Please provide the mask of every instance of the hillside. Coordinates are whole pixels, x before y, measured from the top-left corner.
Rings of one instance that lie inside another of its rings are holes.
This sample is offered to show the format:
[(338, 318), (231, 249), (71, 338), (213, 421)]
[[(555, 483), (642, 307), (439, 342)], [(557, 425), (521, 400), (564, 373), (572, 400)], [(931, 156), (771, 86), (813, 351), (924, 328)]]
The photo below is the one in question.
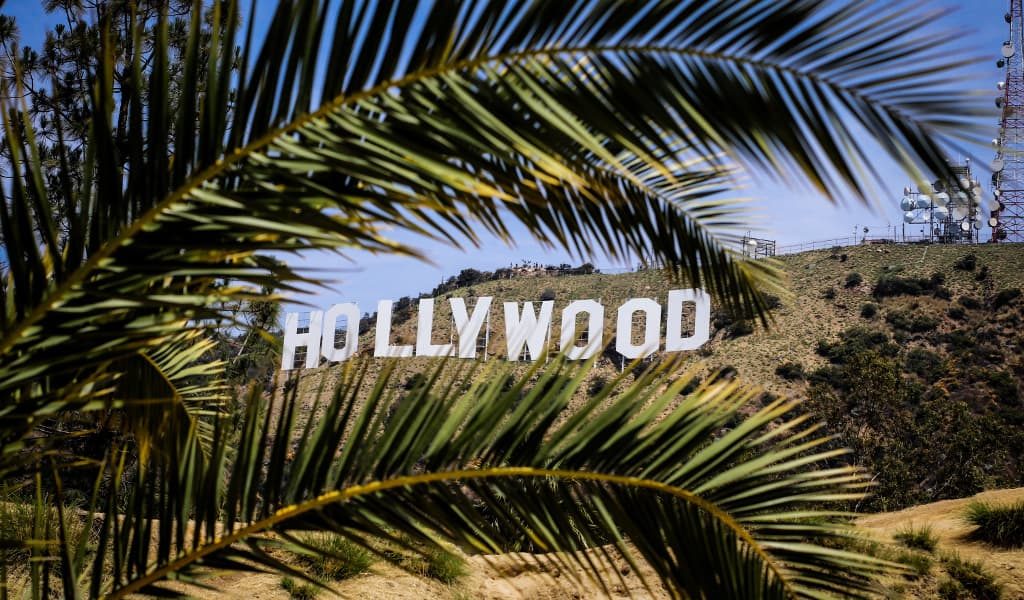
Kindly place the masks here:
[[(713, 309), (711, 340), (686, 358), (711, 373), (716, 368), (762, 386), (768, 394), (808, 398), (806, 407), (839, 437), (837, 444), (855, 449), (853, 460), (877, 473), (876, 495), (862, 509), (887, 510), (1024, 483), (1024, 374), (1022, 318), (1024, 314), (1024, 245), (935, 246), (931, 245), (847, 247), (786, 256), (776, 259), (789, 276), (790, 295), (775, 302), (772, 325), (767, 330)], [(538, 275), (484, 281), (445, 292), (435, 304), (434, 342), (449, 342), (453, 326), (446, 298), (493, 296), (487, 361), (506, 359), (502, 301), (555, 300), (554, 334), (557, 338), (559, 312), (571, 299), (598, 299), (605, 307), (606, 332), (613, 332), (615, 309), (627, 298), (651, 297), (663, 304), (671, 287), (657, 271), (645, 271), (622, 274)], [(416, 303), (406, 299), (396, 305), (392, 343), (415, 343)], [(315, 389), (334, 380), (339, 365), (301, 371), (301, 397), (311, 398)], [(439, 364), (437, 359), (413, 358), (399, 361), (392, 385), (398, 388), (409, 383), (414, 374)], [(594, 386), (618, 373), (623, 362), (607, 351), (592, 374)], [(373, 356), (373, 327), (360, 340), (360, 356)], [(362, 368), (378, 369), (383, 361), (370, 359)], [(448, 364), (466, 366), (470, 361), (455, 361)]]

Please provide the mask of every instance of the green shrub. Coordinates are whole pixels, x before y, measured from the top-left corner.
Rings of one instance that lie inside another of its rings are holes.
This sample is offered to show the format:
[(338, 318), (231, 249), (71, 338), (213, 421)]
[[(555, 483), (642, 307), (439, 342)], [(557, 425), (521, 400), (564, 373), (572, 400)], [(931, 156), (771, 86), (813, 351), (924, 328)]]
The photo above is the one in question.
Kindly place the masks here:
[(868, 319), (874, 318), (877, 314), (879, 309), (878, 305), (874, 303), (869, 302), (865, 303), (861, 307), (861, 317)]
[(938, 539), (930, 526), (915, 527), (911, 525), (897, 531), (894, 535), (894, 539), (908, 548), (930, 552), (934, 551), (937, 545)]
[(854, 327), (840, 332), (839, 341), (832, 343), (822, 340), (817, 343), (816, 352), (835, 364), (843, 364), (852, 356), (867, 350), (876, 350), (881, 356), (890, 357), (898, 355), (900, 347), (892, 342), (888, 334), (883, 331), (861, 327)]
[(369, 550), (341, 536), (331, 533), (320, 533), (308, 535), (302, 538), (304, 543), (321, 552), (323, 556), (313, 556), (304, 554), (297, 555), (297, 562), (308, 568), (311, 575), (318, 580), (331, 581), (342, 580), (366, 572), (373, 563), (373, 556)]
[(974, 596), (969, 592), (956, 580), (946, 577), (939, 584), (937, 590), (939, 600), (974, 600)]
[(1020, 297), (1022, 293), (1019, 288), (1011, 288), (999, 291), (992, 300), (992, 307), (997, 309), (1007, 305), (1014, 300)]
[(428, 382), (428, 378), (422, 373), (417, 372), (413, 374), (407, 379), (403, 385), (403, 389), (410, 391), (421, 387)]
[(971, 534), (972, 538), (997, 546), (1013, 548), (1024, 547), (1024, 501), (1005, 505), (997, 505), (980, 501), (974, 501), (969, 504), (965, 512), (964, 519), (977, 528)]
[(932, 290), (933, 286), (930, 280), (918, 278), (904, 278), (892, 275), (882, 275), (877, 281), (873, 290), (873, 295), (877, 298), (891, 297), (903, 295), (917, 296), (926, 294)]
[(307, 582), (298, 582), (291, 577), (282, 577), (280, 585), (288, 594), (290, 599), (297, 600), (313, 600), (319, 593), (320, 589), (316, 586)]
[(954, 264), (954, 268), (958, 270), (973, 271), (977, 264), (977, 257), (973, 253), (962, 256)]
[(845, 288), (852, 288), (860, 285), (863, 281), (863, 276), (859, 273), (855, 272), (851, 272), (846, 276), (845, 283)]
[(907, 355), (905, 361), (906, 370), (917, 375), (926, 381), (933, 382), (938, 379), (944, 374), (945, 368), (943, 359), (939, 354), (923, 348), (913, 348)]
[(752, 334), (754, 330), (752, 323), (747, 320), (743, 319), (733, 322), (728, 328), (728, 332), (731, 337), (739, 337)]
[(556, 292), (551, 288), (544, 289), (539, 298), (540, 301), (548, 301), (556, 299)]
[(958, 298), (957, 302), (967, 309), (972, 310), (976, 310), (981, 308), (982, 306), (981, 302), (975, 298), (970, 296), (963, 296)]
[(930, 574), (933, 564), (933, 559), (928, 555), (921, 552), (902, 550), (897, 553), (894, 557), (895, 561), (911, 568), (918, 577), (924, 577)]
[(949, 317), (955, 320), (963, 320), (966, 316), (966, 311), (962, 307), (956, 306), (952, 306), (946, 311)]
[(967, 592), (972, 595), (966, 597), (981, 600), (998, 600), (1002, 594), (1002, 587), (980, 562), (963, 559), (955, 555), (944, 559), (944, 567), (949, 576), (958, 583)]
[(468, 573), (466, 564), (463, 558), (451, 552), (440, 549), (432, 548), (427, 550), (422, 558), (422, 564), (419, 570), (423, 575), (447, 584), (451, 584)]
[(823, 298), (831, 300), (836, 298), (837, 293), (834, 287), (829, 287), (823, 291), (822, 296)]
[(604, 389), (607, 384), (607, 378), (603, 375), (597, 374), (591, 381), (588, 387), (588, 395), (592, 397), (597, 395)]
[(990, 272), (988, 265), (984, 265), (979, 271), (974, 278), (978, 281), (983, 281), (989, 278)]
[(1008, 371), (999, 369), (985, 369), (983, 372), (983, 378), (988, 384), (1000, 403), (1008, 405), (1016, 405), (1018, 401), (1019, 397), (1018, 385), (1016, 379)]
[(776, 375), (790, 381), (804, 379), (806, 375), (802, 364), (795, 362), (787, 362), (779, 365), (775, 370)]
[(924, 315), (914, 315), (907, 311), (894, 311), (886, 315), (886, 321), (890, 323), (895, 329), (906, 331), (912, 333), (922, 333), (936, 329), (939, 323), (937, 319)]

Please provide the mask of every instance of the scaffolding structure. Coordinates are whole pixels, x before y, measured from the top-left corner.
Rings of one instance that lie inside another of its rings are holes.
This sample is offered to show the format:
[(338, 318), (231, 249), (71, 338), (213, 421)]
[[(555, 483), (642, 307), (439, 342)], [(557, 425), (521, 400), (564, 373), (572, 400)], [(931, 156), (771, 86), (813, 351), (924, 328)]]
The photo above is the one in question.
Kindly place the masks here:
[(1009, 10), (1004, 17), (1009, 27), (1009, 37), (1003, 44), (997, 66), (1005, 69), (1005, 77), (998, 85), (1001, 94), (996, 98), (996, 105), (1002, 110), (998, 138), (993, 140), (996, 150), (996, 155), (992, 162), (992, 188), (996, 201), (989, 214), (989, 224), (993, 229), (992, 242), (1024, 242), (1024, 42), (1024, 13), (1021, 0), (1009, 0)]

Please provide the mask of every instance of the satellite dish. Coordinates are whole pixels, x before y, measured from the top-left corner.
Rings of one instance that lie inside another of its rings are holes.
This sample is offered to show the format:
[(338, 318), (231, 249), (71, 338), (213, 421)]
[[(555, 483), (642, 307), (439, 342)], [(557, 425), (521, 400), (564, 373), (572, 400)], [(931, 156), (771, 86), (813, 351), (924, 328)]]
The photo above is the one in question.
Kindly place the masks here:
[(907, 196), (911, 194), (911, 190), (912, 191), (910, 186), (906, 186), (903, 190), (904, 195)]
[(1004, 19), (1006, 23), (1011, 23), (1012, 21), (1012, 17), (1011, 13), (1008, 12), (1004, 14)]
[(1003, 170), (1005, 162), (1001, 158), (997, 158), (992, 161), (990, 165), (993, 172), (998, 172)]
[(1010, 42), (1005, 42), (1002, 46), (1001, 53), (1004, 58), (1009, 58), (1013, 56), (1015, 50), (1013, 44)]
[(1002, 108), (1003, 102), (1003, 97), (1000, 96), (995, 98), (995, 106), (998, 108)]
[(939, 192), (933, 196), (933, 200), (935, 205), (941, 207), (945, 207), (949, 202), (949, 195), (944, 192)]
[(973, 222), (973, 226), (976, 230), (980, 230), (982, 227), (982, 225), (980, 221), (975, 221)]
[(965, 207), (961, 205), (953, 207), (953, 214), (955, 219), (960, 220), (964, 219), (968, 215)]
[(988, 221), (988, 225), (992, 228), (993, 228), (997, 227), (999, 223), (997, 218), (995, 217), (991, 217)]
[(920, 194), (917, 198), (915, 203), (917, 208), (923, 209), (931, 206), (931, 199), (928, 195)]
[(999, 197), (1001, 194), (1001, 192), (998, 188), (993, 190), (993, 194), (995, 197)]
[(965, 178), (961, 178), (959, 181), (961, 189), (967, 189), (970, 187), (971, 183), (969, 179)]
[(997, 84), (997, 89), (1001, 91), (1002, 90), (1005, 88), (1005, 81), (999, 81)]
[(904, 222), (908, 224), (913, 224), (916, 219), (916, 214), (912, 211), (908, 211), (904, 213)]
[(949, 210), (944, 206), (936, 206), (933, 210), (933, 218), (937, 220), (945, 220), (949, 215)]
[(1005, 65), (1005, 60), (1003, 59), (998, 59), (996, 63), (998, 69), (999, 68), (1003, 68)]
[(751, 239), (747, 241), (747, 245), (753, 247), (757, 245), (757, 241), (752, 239)]
[(992, 145), (997, 148), (1000, 146), (999, 139), (995, 138), (994, 137), (991, 141)]
[(969, 223), (965, 221), (960, 223), (960, 227), (963, 232), (969, 232), (971, 227)]
[(915, 203), (914, 199), (908, 196), (904, 196), (901, 201), (900, 204), (901, 209), (905, 211), (910, 211), (914, 209)]
[(998, 206), (1000, 205), (999, 201), (993, 198), (987, 204), (988, 209), (991, 210), (998, 210)]
[(933, 189), (937, 192), (941, 192), (945, 191), (946, 186), (942, 180), (938, 179), (932, 183)]
[(961, 205), (966, 205), (968, 199), (967, 195), (963, 192), (957, 192), (954, 197), (956, 201), (956, 204)]

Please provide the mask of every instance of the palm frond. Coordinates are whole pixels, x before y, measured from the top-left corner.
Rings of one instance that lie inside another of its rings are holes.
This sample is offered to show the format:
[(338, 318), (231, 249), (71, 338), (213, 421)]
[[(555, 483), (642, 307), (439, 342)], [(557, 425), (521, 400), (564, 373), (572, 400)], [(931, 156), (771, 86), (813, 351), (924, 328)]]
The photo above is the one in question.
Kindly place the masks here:
[(587, 369), (559, 359), (535, 371), (536, 382), (527, 388), (508, 366), (469, 375), (436, 373), (427, 384), (398, 397), (385, 374), (366, 389), (359, 365), (350, 366), (329, 399), (319, 401), (308, 423), (296, 418), (296, 397), (279, 398), (262, 413), (257, 396), (251, 396), (237, 454), (224, 452), (224, 423), (219, 421), (213, 446), (222, 450), (206, 458), (190, 440), (170, 462), (160, 461), (142, 469), (133, 493), (111, 502), (132, 507), (127, 515), (108, 509), (101, 532), (117, 523), (92, 569), (94, 575), (112, 568), (113, 580), (92, 588), (118, 597), (137, 592), (157, 592), (166, 577), (200, 578), (202, 567), (250, 564), (276, 571), (287, 569), (271, 549), (300, 544), (302, 531), (334, 531), (379, 552), (381, 539), (417, 554), (451, 541), (475, 552), (498, 553), (528, 542), (538, 552), (600, 579), (602, 574), (585, 549), (648, 562), (674, 596), (726, 594), (755, 598), (811, 597), (824, 592), (871, 595), (873, 577), (891, 567), (881, 561), (820, 544), (849, 535), (847, 526), (823, 519), (844, 516), (831, 505), (862, 496), (868, 482), (857, 468), (815, 470), (814, 465), (833, 455), (803, 416), (792, 417), (795, 403), (778, 399), (740, 420), (737, 413), (758, 391), (722, 380), (705, 384), (690, 396), (680, 395), (691, 376), (674, 377), (675, 364), (651, 370), (627, 385), (628, 372), (576, 408)]

